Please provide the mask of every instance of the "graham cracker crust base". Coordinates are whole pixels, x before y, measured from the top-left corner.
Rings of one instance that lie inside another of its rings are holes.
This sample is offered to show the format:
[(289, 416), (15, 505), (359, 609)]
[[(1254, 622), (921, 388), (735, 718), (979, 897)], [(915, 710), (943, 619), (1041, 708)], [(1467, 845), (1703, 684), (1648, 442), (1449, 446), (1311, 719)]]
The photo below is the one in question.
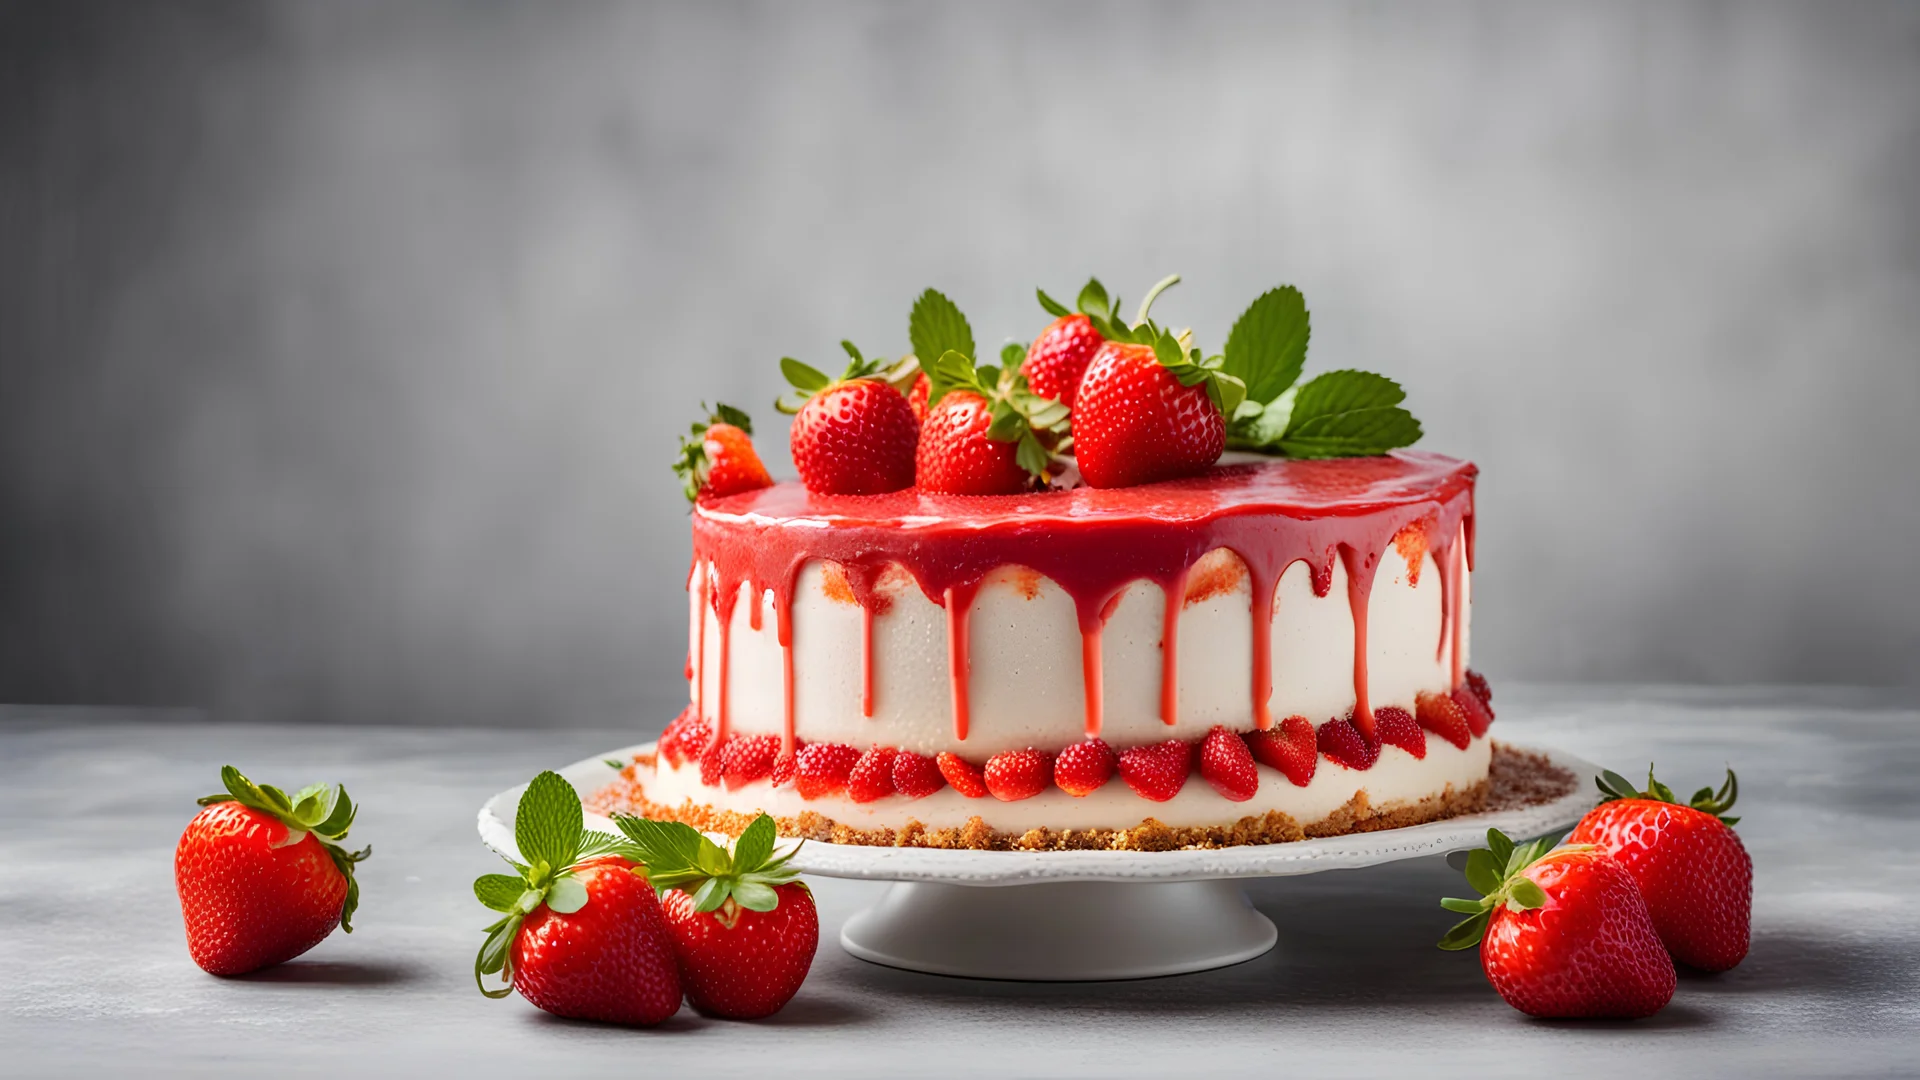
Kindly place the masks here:
[[(1375, 808), (1363, 790), (1323, 820), (1303, 825), (1280, 811), (1241, 818), (1227, 825), (1171, 827), (1150, 816), (1128, 829), (1055, 830), (1038, 828), (1019, 833), (995, 831), (976, 816), (963, 826), (933, 829), (911, 819), (901, 828), (853, 828), (814, 811), (775, 819), (780, 836), (847, 845), (1019, 851), (1106, 850), (1161, 851), (1276, 843), (1406, 827), (1484, 810), (1504, 810), (1550, 802), (1571, 793), (1579, 783), (1572, 773), (1554, 766), (1547, 758), (1494, 742), (1487, 780), (1463, 791), (1447, 788), (1414, 804)], [(653, 767), (653, 755), (639, 755), (617, 780), (582, 800), (588, 809), (602, 814), (621, 813), (686, 823), (702, 830), (737, 836), (753, 819), (752, 815), (688, 801), (674, 808), (647, 800), (638, 774)]]

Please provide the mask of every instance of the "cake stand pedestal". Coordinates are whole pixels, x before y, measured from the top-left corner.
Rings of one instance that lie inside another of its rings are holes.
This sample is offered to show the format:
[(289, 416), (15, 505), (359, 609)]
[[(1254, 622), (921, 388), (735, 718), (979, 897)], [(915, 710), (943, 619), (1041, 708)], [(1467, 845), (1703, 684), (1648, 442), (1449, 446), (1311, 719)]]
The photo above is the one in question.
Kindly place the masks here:
[(1230, 880), (1144, 884), (1068, 881), (1001, 888), (917, 882), (893, 883), (877, 904), (849, 918), (841, 933), (841, 945), (855, 957), (887, 966), (943, 975), (1028, 981), (1083, 981), (1129, 979), (1194, 972), (1243, 962), (1268, 952), (1278, 939), (1275, 925), (1253, 908), (1240, 887)]
[[(1235, 879), (1297, 875), (1367, 866), (1482, 847), (1489, 827), (1521, 840), (1569, 828), (1592, 806), (1596, 765), (1554, 750), (1515, 747), (1548, 758), (1578, 780), (1568, 793), (1549, 803), (1461, 816), (1410, 827), (1280, 844), (1161, 852), (1105, 851), (1007, 852), (801, 844), (791, 864), (805, 874), (894, 882), (875, 905), (849, 918), (841, 934), (842, 947), (856, 957), (888, 966), (942, 975), (1032, 981), (1082, 981), (1138, 978), (1201, 971), (1251, 960), (1274, 947), (1278, 931), (1248, 901)], [(497, 795), (479, 810), (481, 839), (498, 852), (516, 858), (512, 824), (523, 785)], [(647, 743), (584, 761), (558, 771), (580, 791), (589, 793), (610, 779), (606, 759), (626, 760), (653, 747)], [(614, 832), (611, 820), (588, 813), (587, 827)]]

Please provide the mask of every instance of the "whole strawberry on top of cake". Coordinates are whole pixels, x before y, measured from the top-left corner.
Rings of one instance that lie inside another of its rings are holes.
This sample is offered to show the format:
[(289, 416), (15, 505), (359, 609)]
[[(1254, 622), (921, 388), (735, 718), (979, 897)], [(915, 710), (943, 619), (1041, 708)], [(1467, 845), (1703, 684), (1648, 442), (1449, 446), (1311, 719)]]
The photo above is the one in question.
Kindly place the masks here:
[(697, 425), (680, 461), (693, 493), (688, 672), (691, 705), (593, 804), (735, 834), (763, 810), (789, 835), (841, 843), (1023, 849), (1150, 848), (1271, 842), (1406, 825), (1481, 808), (1489, 785), (1491, 694), (1468, 662), (1475, 466), (1406, 448), (1422, 435), (1395, 381), (1371, 373), (1333, 370), (1302, 382), (1310, 316), (1297, 289), (1275, 288), (1252, 302), (1214, 356), (1150, 318), (1157, 284), (1130, 321), (1096, 280), (1080, 291), (1074, 311), (1039, 293), (1054, 322), (1030, 343), (1004, 346), (999, 366), (980, 364), (969, 320), (943, 294), (927, 289), (909, 315), (910, 356), (888, 363), (843, 342), (850, 361), (837, 377), (786, 358), (797, 482), (698, 487), (699, 477), (760, 475), (744, 423)]

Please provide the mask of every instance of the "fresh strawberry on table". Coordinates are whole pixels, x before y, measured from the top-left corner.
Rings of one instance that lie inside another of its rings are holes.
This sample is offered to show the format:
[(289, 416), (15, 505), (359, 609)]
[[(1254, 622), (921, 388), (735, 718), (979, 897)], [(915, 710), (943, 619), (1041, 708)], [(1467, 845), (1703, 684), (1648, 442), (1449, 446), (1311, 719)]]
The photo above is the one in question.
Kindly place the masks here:
[(775, 856), (776, 828), (772, 818), (762, 813), (741, 833), (730, 853), (690, 826), (620, 815), (615, 822), (643, 857), (653, 884), (660, 889), (688, 1003), (703, 1014), (732, 1019), (755, 1019), (776, 1013), (795, 995), (807, 975), (818, 944), (818, 917), (812, 894), (788, 864), (792, 851)]
[[(485, 995), (498, 998), (514, 990), (540, 1009), (563, 1017), (652, 1026), (676, 1013), (681, 1000), (681, 978), (661, 905), (632, 844), (620, 837), (585, 830), (582, 805), (574, 788), (550, 770), (534, 778), (520, 798), (514, 831), (521, 861), (508, 860), (515, 873), (482, 875), (473, 885), (477, 899), (503, 916), (491, 926), (475, 960), (475, 977)], [(484, 978), (499, 973), (507, 984), (489, 990)]]
[(776, 409), (795, 416), (790, 432), (790, 452), (806, 490), (823, 494), (881, 494), (911, 486), (920, 425), (903, 392), (890, 381), (899, 377), (908, 362), (889, 366), (882, 360), (867, 360), (850, 341), (841, 342), (850, 362), (836, 379), (791, 357), (781, 359), (781, 369), (797, 393), (776, 402)]
[(175, 850), (175, 873), (190, 955), (201, 968), (214, 975), (237, 975), (274, 965), (305, 953), (338, 927), (349, 934), (359, 895), (353, 867), (370, 854), (370, 848), (351, 853), (341, 846), (358, 812), (342, 786), (314, 785), (288, 795), (277, 787), (256, 784), (230, 765), (221, 772), (225, 792), (197, 800), (203, 808), (188, 825)]
[(1058, 400), (1070, 409), (1074, 406), (1080, 381), (1095, 353), (1113, 332), (1112, 327), (1119, 322), (1117, 297), (1110, 298), (1098, 279), (1090, 279), (1078, 295), (1075, 310), (1070, 311), (1042, 291), (1036, 291), (1041, 306), (1056, 318), (1031, 343), (1020, 366), (1035, 394)]
[(1712, 973), (1730, 969), (1744, 959), (1749, 947), (1752, 891), (1752, 860), (1732, 828), (1738, 818), (1725, 816), (1738, 797), (1737, 779), (1730, 768), (1721, 789), (1702, 788), (1682, 805), (1671, 789), (1654, 778), (1650, 766), (1647, 790), (1641, 791), (1621, 775), (1608, 771), (1596, 780), (1607, 800), (1584, 816), (1569, 837), (1570, 842), (1592, 844), (1612, 855), (1637, 881), (1661, 940), (1677, 962)]
[(1146, 316), (1153, 299), (1179, 278), (1174, 275), (1157, 284), (1145, 299), (1133, 326), (1113, 326), (1113, 336), (1096, 351), (1078, 386), (1072, 417), (1075, 456), (1081, 476), (1089, 486), (1106, 488), (1137, 485), (1194, 474), (1214, 463), (1225, 449), (1227, 422), (1246, 395), (1242, 380), (1224, 371), (1222, 356), (1206, 358), (1182, 336), (1160, 328)]
[(1491, 984), (1510, 1005), (1532, 1016), (1562, 1018), (1641, 1018), (1655, 1013), (1669, 1002), (1676, 985), (1675, 969), (1656, 931), (1638, 887), (1627, 869), (1603, 851), (1583, 845), (1550, 850), (1553, 842), (1545, 838), (1518, 847), (1499, 830), (1488, 830), (1488, 847), (1470, 852), (1465, 871), (1468, 882), (1483, 895), (1477, 900), (1447, 898), (1441, 906), (1471, 916), (1449, 930), (1439, 943), (1442, 949), (1463, 950), (1479, 945), (1482, 965)]
[(743, 411), (722, 403), (710, 411), (707, 418), (692, 425), (689, 436), (681, 438), (680, 454), (673, 463), (674, 470), (682, 479), (684, 491), (690, 502), (703, 496), (717, 498), (770, 486), (774, 483), (752, 446), (752, 419)]
[(976, 366), (971, 357), (952, 349), (941, 355), (931, 369), (931, 389), (917, 457), (916, 482), (922, 491), (966, 495), (1018, 494), (1045, 483), (1053, 466), (1052, 451), (1062, 444), (1069, 423), (1065, 404), (1037, 396), (1027, 387), (1026, 378), (1013, 372), (1021, 348), (1011, 344), (1003, 357), (1007, 367)]

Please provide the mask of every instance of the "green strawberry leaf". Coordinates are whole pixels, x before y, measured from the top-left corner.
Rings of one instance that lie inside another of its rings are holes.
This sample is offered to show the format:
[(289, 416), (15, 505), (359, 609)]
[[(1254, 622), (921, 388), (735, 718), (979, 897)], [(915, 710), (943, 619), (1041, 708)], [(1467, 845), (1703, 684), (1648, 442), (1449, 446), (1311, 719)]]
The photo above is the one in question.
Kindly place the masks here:
[(639, 861), (648, 867), (650, 875), (673, 868), (693, 866), (703, 837), (698, 830), (679, 822), (658, 821), (627, 815), (615, 815), (614, 823), (639, 852)]
[(761, 814), (753, 820), (736, 841), (732, 861), (733, 866), (741, 873), (748, 873), (758, 869), (770, 858), (774, 850), (777, 832), (773, 819), (769, 815)]
[(1469, 855), (1465, 869), (1465, 876), (1469, 885), (1484, 896), (1499, 892), (1504, 879), (1502, 867), (1496, 863), (1492, 852), (1486, 849), (1473, 850)]
[(1519, 878), (1512, 882), (1509, 892), (1509, 905), (1524, 909), (1533, 909), (1545, 906), (1547, 899), (1546, 893), (1537, 883), (1525, 878)]
[(734, 885), (731, 896), (739, 906), (755, 912), (766, 912), (774, 910), (778, 904), (778, 895), (774, 888), (756, 881), (742, 881)]
[(1077, 295), (1076, 306), (1079, 312), (1104, 319), (1111, 320), (1115, 318), (1118, 305), (1116, 298), (1111, 298), (1102, 284), (1096, 279), (1091, 278)]
[(1036, 289), (1036, 294), (1040, 304), (1048, 313), (1057, 317), (1065, 317), (1074, 313), (1049, 296), (1044, 290)]
[(1488, 849), (1495, 864), (1504, 867), (1508, 864), (1515, 846), (1512, 840), (1497, 829), (1490, 828), (1487, 832)]
[(1289, 423), (1298, 387), (1289, 389), (1270, 402), (1263, 404), (1250, 396), (1240, 403), (1228, 425), (1227, 444), (1229, 449), (1257, 451), (1271, 451), (1277, 444)]
[(1010, 342), (1002, 346), (1001, 353), (1002, 366), (1007, 370), (1018, 370), (1025, 360), (1028, 348), (1017, 343)]
[[(480, 948), (475, 960), (475, 979), (480, 991), (489, 998), (505, 998), (512, 990), (512, 974), (510, 968), (510, 949), (520, 930), (524, 915), (512, 914), (487, 927), (487, 936)], [(503, 986), (490, 990), (485, 983), (485, 976), (499, 973), (503, 978)]]
[(733, 882), (726, 877), (709, 877), (692, 890), (693, 905), (696, 912), (708, 912), (716, 910), (729, 898)]
[[(978, 394), (988, 402), (990, 422), (986, 435), (990, 440), (1016, 443), (1016, 463), (1036, 478), (1044, 482), (1050, 474), (1053, 451), (1063, 449), (1069, 432), (1069, 410), (1060, 402), (1032, 393), (1026, 378), (1012, 363), (1005, 370), (990, 365), (976, 367), (971, 358), (951, 349), (940, 356), (929, 373), (928, 409), (934, 408), (950, 391), (963, 390)], [(1020, 347), (1010, 344), (1005, 351), (1011, 360)]]
[(371, 846), (364, 848), (357, 852), (349, 852), (331, 843), (321, 842), (320, 846), (346, 880), (347, 887), (340, 918), (340, 925), (343, 932), (352, 933), (351, 920), (357, 910), (360, 892), (354, 869), (355, 864), (371, 856)]
[(336, 840), (344, 840), (357, 816), (358, 807), (353, 803), (344, 786), (340, 785), (331, 789), (331, 794), (322, 804), (320, 812), (323, 816), (311, 826), (311, 831), (323, 837)]
[(474, 886), (475, 897), (483, 904), (496, 911), (505, 912), (514, 911), (522, 893), (526, 891), (526, 884), (523, 878), (515, 875), (489, 874), (476, 879)]
[(726, 423), (739, 428), (750, 437), (753, 433), (751, 417), (744, 411), (724, 403), (718, 403), (713, 411), (713, 415), (716, 422)]
[(732, 854), (696, 830), (681, 823), (656, 821), (616, 814), (615, 823), (644, 856), (649, 880), (659, 891), (676, 888), (691, 894), (696, 911), (716, 911), (732, 905), (756, 911), (772, 910), (777, 904), (776, 887), (794, 879), (795, 873), (787, 864), (794, 851), (775, 857), (776, 825), (769, 815), (759, 814), (734, 843)]
[(1264, 403), (1273, 401), (1295, 384), (1303, 368), (1310, 336), (1310, 317), (1299, 289), (1285, 285), (1262, 294), (1238, 317), (1228, 336), (1224, 350), (1224, 370), (1246, 383), (1248, 399)]
[(1417, 441), (1422, 433), (1419, 422), (1398, 405), (1406, 395), (1395, 381), (1372, 373), (1347, 370), (1325, 373), (1302, 385), (1295, 399), (1288, 426), (1277, 445), (1288, 457), (1309, 458), (1376, 455)]
[(952, 301), (936, 290), (929, 288), (923, 292), (913, 305), (909, 320), (909, 338), (915, 355), (921, 358), (940, 357), (950, 350), (970, 358), (977, 354), (970, 325), (964, 315)]
[(1595, 781), (1603, 796), (1602, 802), (1629, 799), (1648, 799), (1683, 805), (1714, 815), (1729, 827), (1736, 824), (1740, 818), (1727, 816), (1725, 812), (1731, 809), (1738, 797), (1738, 780), (1730, 767), (1719, 790), (1703, 787), (1684, 803), (1679, 800), (1671, 788), (1655, 778), (1653, 767), (1650, 763), (1646, 790), (1639, 790), (1630, 780), (1610, 770), (1604, 770)]
[(1458, 951), (1472, 948), (1480, 944), (1491, 917), (1491, 910), (1485, 910), (1453, 926), (1438, 943), (1441, 950)]
[(570, 784), (551, 770), (540, 773), (532, 780), (520, 798), (515, 824), (516, 843), (522, 859), (533, 867), (543, 863), (554, 871), (567, 867), (576, 860), (584, 829), (584, 813), (578, 794)]
[(584, 907), (588, 900), (588, 894), (584, 884), (576, 876), (564, 875), (555, 879), (546, 892), (545, 903), (548, 908), (559, 914), (572, 914)]
[[(1549, 898), (1544, 889), (1525, 875), (1525, 871), (1555, 849), (1556, 836), (1542, 837), (1524, 845), (1516, 845), (1503, 833), (1491, 828), (1488, 832), (1488, 847), (1469, 852), (1464, 873), (1470, 885), (1483, 894), (1479, 899), (1445, 898), (1439, 903), (1447, 910), (1472, 916), (1452, 927), (1438, 943), (1440, 948), (1453, 951), (1469, 948), (1480, 942), (1494, 911), (1504, 906), (1511, 910), (1526, 910), (1544, 906)], [(1585, 850), (1588, 845), (1576, 845), (1562, 850)]]
[(792, 357), (783, 357), (780, 361), (781, 371), (791, 385), (804, 392), (815, 393), (831, 385), (831, 381), (826, 374)]

